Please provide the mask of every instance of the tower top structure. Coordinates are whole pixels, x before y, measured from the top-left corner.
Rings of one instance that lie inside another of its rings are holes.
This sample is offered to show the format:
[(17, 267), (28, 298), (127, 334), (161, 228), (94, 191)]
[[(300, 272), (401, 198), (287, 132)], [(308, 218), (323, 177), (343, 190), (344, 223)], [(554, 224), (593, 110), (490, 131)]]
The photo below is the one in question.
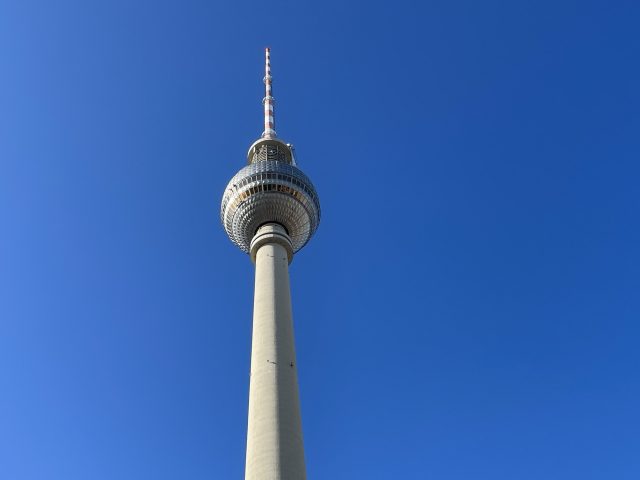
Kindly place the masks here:
[(311, 181), (296, 165), (293, 146), (278, 138), (275, 131), (274, 108), (274, 100), (272, 94), (271, 53), (270, 48), (265, 48), (265, 96), (263, 100), (264, 112), (264, 132), (249, 148), (247, 155), (248, 164), (235, 175), (228, 184), (223, 196), (220, 215), (224, 227), (230, 239), (242, 250), (249, 253), (251, 248), (251, 241), (261, 226), (271, 223), (279, 224), (284, 228), (290, 238), (292, 247), (290, 257), (307, 243), (319, 225), (320, 217), (320, 206), (318, 196)]
[(273, 90), (273, 78), (271, 74), (271, 50), (268, 46), (265, 50), (265, 74), (263, 80), (265, 87), (265, 95), (263, 99), (264, 127), (261, 137), (250, 146), (247, 157), (249, 163), (265, 159), (283, 161), (290, 164), (295, 165), (295, 158), (293, 146), (285, 142), (278, 138), (275, 128), (275, 111), (274, 113), (275, 100), (272, 94)]

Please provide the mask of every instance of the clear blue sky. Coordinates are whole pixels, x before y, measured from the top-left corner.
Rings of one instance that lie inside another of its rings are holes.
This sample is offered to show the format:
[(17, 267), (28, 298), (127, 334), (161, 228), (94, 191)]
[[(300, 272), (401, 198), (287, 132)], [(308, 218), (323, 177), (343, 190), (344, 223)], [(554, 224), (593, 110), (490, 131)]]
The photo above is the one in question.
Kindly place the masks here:
[(0, 4), (0, 480), (222, 480), (243, 478), (253, 285), (252, 263), (226, 237), (219, 223), (219, 202), (227, 181), (245, 162), (246, 149), (261, 133), (263, 47), (272, 46), (277, 133), (296, 145), (300, 167), (313, 179), (322, 200), (323, 218), (316, 236), (295, 258), (291, 271), (306, 454), (310, 479), (565, 480), (640, 479), (640, 224), (640, 115), (640, 8), (635, 1), (247, 2), (185, 1), (5, 1)]

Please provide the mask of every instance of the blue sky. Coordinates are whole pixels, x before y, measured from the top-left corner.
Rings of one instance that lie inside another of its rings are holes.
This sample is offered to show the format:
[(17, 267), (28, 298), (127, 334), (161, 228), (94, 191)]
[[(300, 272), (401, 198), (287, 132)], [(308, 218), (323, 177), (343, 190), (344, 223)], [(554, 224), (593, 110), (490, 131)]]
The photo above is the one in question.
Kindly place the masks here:
[(639, 212), (640, 11), (637, 2), (572, 1), (322, 2), (109, 1), (104, 2), (6, 0), (0, 6), (0, 478), (8, 480), (219, 479), (243, 478), (253, 284), (252, 262), (228, 241), (218, 221), (219, 202), (228, 179), (244, 165), (246, 149), (261, 133), (263, 47), (271, 46), (278, 135), (296, 145), (299, 165), (314, 180), (324, 209), (320, 229), (290, 266), (308, 473), (310, 479), (567, 480), (640, 479), (639, 434), (640, 237)]

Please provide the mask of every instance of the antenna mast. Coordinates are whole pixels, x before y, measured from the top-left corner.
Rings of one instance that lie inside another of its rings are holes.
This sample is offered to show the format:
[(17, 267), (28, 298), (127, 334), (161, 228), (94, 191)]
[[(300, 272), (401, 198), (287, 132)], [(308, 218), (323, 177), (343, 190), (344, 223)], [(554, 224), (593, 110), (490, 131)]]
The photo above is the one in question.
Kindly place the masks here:
[(275, 129), (274, 112), (274, 99), (272, 95), (272, 81), (270, 59), (270, 48), (265, 48), (265, 75), (264, 79), (265, 89), (265, 96), (263, 100), (264, 110), (264, 131), (262, 135), (263, 138), (276, 138), (277, 136)]

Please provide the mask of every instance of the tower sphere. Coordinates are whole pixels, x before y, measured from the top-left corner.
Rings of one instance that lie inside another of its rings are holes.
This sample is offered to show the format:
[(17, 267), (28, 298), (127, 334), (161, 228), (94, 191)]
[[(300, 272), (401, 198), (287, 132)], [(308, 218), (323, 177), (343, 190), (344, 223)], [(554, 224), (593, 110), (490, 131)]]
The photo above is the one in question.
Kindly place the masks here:
[(241, 250), (249, 253), (251, 242), (259, 227), (268, 223), (277, 223), (285, 228), (291, 240), (294, 253), (301, 249), (309, 240), (319, 225), (320, 217), (320, 206), (317, 193), (309, 178), (296, 166), (292, 147), (276, 138), (262, 138), (254, 143), (248, 151), (249, 164), (240, 170), (228, 183), (221, 204), (221, 220), (228, 236)]

